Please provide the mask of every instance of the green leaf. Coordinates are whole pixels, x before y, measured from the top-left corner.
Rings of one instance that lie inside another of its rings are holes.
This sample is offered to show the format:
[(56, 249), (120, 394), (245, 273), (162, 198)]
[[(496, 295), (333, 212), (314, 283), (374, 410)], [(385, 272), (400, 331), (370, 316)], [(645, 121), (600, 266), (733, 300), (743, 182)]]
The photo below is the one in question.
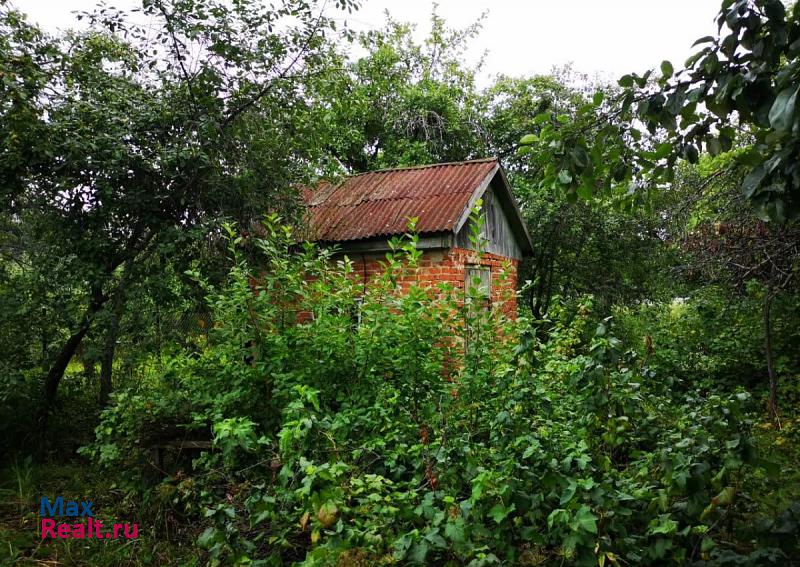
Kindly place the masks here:
[(558, 177), (558, 180), (561, 184), (565, 185), (569, 185), (572, 181), (572, 177), (571, 173), (567, 170), (561, 170)]
[(639, 88), (645, 88), (649, 79), (652, 74), (652, 70), (649, 70), (642, 75), (643, 76), (638, 76), (634, 75), (634, 81)]
[(692, 47), (705, 43), (711, 43), (715, 42), (715, 37), (711, 36), (705, 36), (701, 38), (700, 38), (693, 43)]
[(593, 102), (594, 106), (600, 106), (604, 100), (605, 96), (604, 92), (601, 91), (597, 91), (593, 96)]
[(489, 514), (498, 525), (515, 509), (515, 504), (511, 504), (508, 508), (501, 503), (498, 503), (490, 509)]
[(762, 458), (757, 458), (754, 463), (757, 467), (764, 469), (768, 476), (772, 478), (776, 477), (781, 473), (781, 468), (779, 464)]
[(572, 521), (571, 526), (574, 531), (583, 531), (596, 534), (597, 532), (597, 518), (591, 511), (588, 506), (583, 505), (577, 512)]
[(652, 546), (652, 552), (656, 558), (661, 559), (665, 557), (666, 551), (673, 548), (673, 542), (669, 539), (663, 538), (659, 538)]
[(665, 142), (658, 145), (655, 152), (655, 157), (658, 159), (662, 159), (670, 155), (673, 150), (673, 144)]
[(620, 182), (626, 178), (630, 172), (630, 168), (624, 163), (619, 163), (613, 168), (612, 172), (612, 176), (615, 181)]
[(671, 78), (674, 73), (674, 68), (670, 61), (664, 60), (661, 64), (661, 72), (664, 79)]
[(681, 114), (686, 98), (686, 93), (684, 89), (678, 89), (670, 95), (664, 108), (666, 110), (673, 115), (676, 116)]
[(560, 505), (563, 505), (569, 502), (573, 497), (576, 491), (577, 485), (574, 481), (570, 481), (569, 485), (562, 494), (560, 498)]
[(742, 194), (747, 198), (751, 198), (765, 177), (766, 175), (766, 170), (764, 166), (760, 165), (751, 171), (744, 179), (741, 186)]
[(684, 158), (691, 164), (696, 164), (699, 159), (699, 153), (697, 149), (694, 145), (689, 145), (684, 148), (682, 153)]
[(421, 540), (412, 546), (409, 551), (408, 556), (411, 561), (415, 563), (422, 564), (424, 563), (429, 550), (429, 546), (426, 540)]
[(797, 96), (800, 86), (793, 86), (785, 89), (778, 94), (769, 112), (769, 121), (771, 126), (776, 130), (780, 132), (787, 132), (791, 130), (793, 123)]
[(593, 191), (591, 186), (586, 183), (583, 183), (577, 187), (577, 192), (579, 197), (584, 200), (590, 200), (593, 195)]
[(527, 134), (521, 138), (519, 143), (523, 145), (529, 145), (535, 143), (539, 139), (537, 135), (533, 134)]
[(735, 495), (735, 489), (729, 486), (725, 488), (712, 499), (712, 503), (717, 506), (722, 505), (728, 505), (732, 503)]
[(447, 544), (444, 538), (438, 533), (440, 529), (434, 528), (431, 532), (425, 535), (425, 539), (431, 543), (434, 547), (441, 549), (447, 547)]
[(659, 518), (652, 521), (650, 529), (648, 530), (650, 534), (663, 534), (668, 535), (676, 532), (678, 525), (677, 521), (671, 519), (666, 516), (662, 516)]
[(692, 68), (703, 55), (704, 55), (705, 51), (701, 51), (692, 55), (685, 61), (684, 66), (688, 68)]
[(563, 509), (555, 509), (548, 515), (547, 522), (548, 528), (552, 529), (554, 525), (558, 524), (559, 525), (565, 523), (568, 519), (568, 512)]
[(201, 548), (208, 549), (216, 540), (218, 533), (216, 529), (212, 527), (207, 527), (204, 531), (198, 538), (197, 543)]
[(444, 532), (445, 536), (449, 539), (455, 543), (460, 543), (464, 541), (464, 528), (462, 524), (458, 523), (449, 523), (445, 525)]
[(712, 538), (704, 537), (701, 543), (701, 552), (707, 553), (714, 549), (716, 545)]
[(779, 1), (773, 1), (771, 2), (766, 2), (764, 6), (764, 10), (767, 16), (770, 20), (774, 20), (783, 25), (786, 13), (784, 5)]
[(570, 157), (573, 164), (577, 167), (581, 169), (585, 168), (589, 166), (590, 159), (588, 154), (584, 148), (580, 146), (577, 146), (570, 151)]
[(529, 446), (525, 450), (522, 455), (523, 459), (526, 459), (533, 455), (540, 447), (540, 443), (536, 440), (532, 440)]

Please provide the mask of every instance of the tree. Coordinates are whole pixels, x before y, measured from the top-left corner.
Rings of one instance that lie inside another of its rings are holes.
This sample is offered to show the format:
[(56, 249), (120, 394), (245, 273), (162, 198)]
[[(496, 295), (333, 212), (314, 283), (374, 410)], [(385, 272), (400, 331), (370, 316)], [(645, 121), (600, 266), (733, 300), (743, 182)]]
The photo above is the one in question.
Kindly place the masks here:
[[(536, 118), (542, 129), (522, 138), (522, 152), (543, 171), (541, 186), (565, 191), (569, 198), (590, 201), (600, 196), (629, 211), (671, 188), (680, 159), (695, 165), (703, 152), (713, 157), (734, 150), (722, 169), (697, 188), (699, 194), (709, 189), (717, 177), (729, 173), (740, 177), (740, 191), (760, 221), (775, 223), (771, 227), (738, 215), (734, 229), (715, 243), (736, 282), (758, 279), (766, 285), (764, 312), (765, 357), (770, 384), (770, 414), (775, 416), (777, 405), (777, 383), (772, 352), (771, 308), (775, 292), (792, 284), (797, 266), (798, 232), (795, 221), (800, 213), (800, 167), (796, 158), (800, 150), (800, 113), (795, 105), (800, 87), (800, 9), (797, 3), (788, 10), (780, 0), (723, 0), (717, 19), (718, 35), (700, 38), (694, 45), (700, 47), (677, 73), (671, 61), (662, 62), (657, 80), (652, 71), (624, 76), (618, 81), (622, 92), (610, 98), (600, 91), (572, 116), (543, 113)], [(708, 236), (711, 224), (702, 227)]]
[(591, 203), (571, 199), (570, 195), (541, 183), (544, 173), (542, 167), (524, 152), (518, 152), (523, 134), (539, 131), (542, 127), (538, 115), (573, 117), (589, 102), (593, 91), (614, 92), (611, 87), (567, 68), (555, 69), (551, 75), (522, 78), (501, 77), (485, 93), (487, 112), (485, 123), (493, 155), (502, 156), (534, 243), (534, 255), (521, 265), (521, 278), (533, 282), (525, 291), (524, 296), (535, 319), (545, 318), (555, 294), (569, 300), (592, 293), (601, 312), (606, 312), (614, 303), (644, 298), (652, 290), (653, 276), (657, 271), (664, 247), (660, 230), (662, 221), (654, 211), (637, 210), (633, 214), (623, 213), (599, 201)]
[(633, 74), (620, 78), (621, 94), (607, 100), (600, 92), (567, 121), (552, 115), (541, 115), (542, 131), (523, 140), (531, 146), (531, 154), (544, 170), (543, 185), (563, 188), (571, 195), (589, 200), (595, 194), (611, 195), (628, 207), (646, 198), (646, 192), (672, 182), (679, 158), (695, 164), (701, 151), (714, 155), (731, 149), (739, 131), (748, 137), (748, 149), (738, 155), (735, 164), (747, 170), (740, 187), (760, 218), (782, 222), (800, 214), (800, 167), (795, 159), (800, 149), (800, 115), (796, 104), (800, 83), (800, 7), (796, 3), (788, 12), (780, 0), (723, 0), (717, 19), (719, 34), (700, 38), (694, 45), (704, 46), (687, 60), (685, 69), (677, 71), (670, 61), (662, 62), (658, 80), (651, 70), (641, 76)]
[(344, 73), (330, 76), (330, 80), (318, 94), (320, 106), (325, 109), (320, 118), (330, 129), (326, 143), (331, 155), (349, 172), (361, 172), (387, 167), (463, 160), (473, 157), (484, 157), (486, 148), (479, 94), (475, 84), (475, 74), (481, 65), (471, 69), (463, 63), (462, 55), (480, 29), (480, 21), (461, 30), (449, 28), (434, 9), (431, 15), (431, 34), (420, 44), (412, 37), (413, 27), (388, 18), (385, 28), (362, 33), (357, 36), (358, 45), (368, 53), (351, 63), (343, 64)]
[(777, 225), (753, 217), (747, 198), (738, 191), (743, 173), (728, 166), (735, 158), (735, 153), (725, 153), (714, 158), (702, 156), (697, 166), (686, 166), (679, 170), (673, 190), (686, 195), (685, 218), (676, 219), (678, 224), (673, 231), (683, 251), (688, 252), (689, 260), (684, 270), (689, 278), (700, 284), (722, 284), (743, 298), (749, 293), (761, 295), (761, 315), (763, 335), (763, 350), (769, 386), (767, 407), (770, 418), (776, 419), (778, 414), (778, 375), (775, 364), (776, 352), (774, 328), (776, 299), (798, 289), (797, 268), (800, 264), (800, 230), (792, 224)]
[[(156, 24), (156, 33), (133, 23), (129, 13), (106, 7), (82, 16), (90, 20), (90, 31), (50, 38), (5, 4), (0, 9), (0, 139), (0, 184), (3, 204), (14, 223), (25, 222), (49, 255), (64, 258), (86, 305), (45, 376), (43, 412), (45, 423), (65, 369), (100, 312), (111, 302), (111, 313), (120, 312), (131, 276), (152, 254), (187, 234), (205, 235), (222, 216), (245, 222), (269, 210), (290, 210), (293, 206), (291, 185), (305, 176), (316, 154), (303, 88), (329, 69), (328, 33), (336, 26), (315, 1), (287, 0), (271, 8), (255, 2), (144, 0), (141, 11)], [(117, 326), (113, 322), (108, 328), (104, 381), (108, 382)], [(349, 0), (336, 2), (340, 8), (353, 7)]]

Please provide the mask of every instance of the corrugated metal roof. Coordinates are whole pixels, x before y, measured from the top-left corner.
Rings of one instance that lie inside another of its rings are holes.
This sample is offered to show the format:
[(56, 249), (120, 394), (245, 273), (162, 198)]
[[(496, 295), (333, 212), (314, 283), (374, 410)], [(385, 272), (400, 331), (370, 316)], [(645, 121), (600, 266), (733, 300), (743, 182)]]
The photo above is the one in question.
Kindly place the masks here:
[(498, 164), (494, 158), (461, 162), (382, 170), (348, 177), (338, 185), (323, 183), (312, 190), (302, 191), (308, 207), (306, 226), (309, 230), (308, 240), (336, 242), (402, 234), (406, 231), (409, 217), (418, 217), (417, 232), (422, 233), (452, 231), (468, 205), (472, 195)]

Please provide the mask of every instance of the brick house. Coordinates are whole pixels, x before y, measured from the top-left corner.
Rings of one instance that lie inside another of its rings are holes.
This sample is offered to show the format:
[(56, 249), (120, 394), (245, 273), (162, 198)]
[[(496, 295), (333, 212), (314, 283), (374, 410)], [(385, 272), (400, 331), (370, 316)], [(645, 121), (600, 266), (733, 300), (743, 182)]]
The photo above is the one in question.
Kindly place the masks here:
[[(303, 191), (307, 207), (307, 239), (323, 245), (336, 245), (341, 254), (350, 258), (365, 284), (381, 270), (379, 262), (385, 258), (389, 238), (406, 233), (408, 218), (417, 217), (418, 248), (423, 252), (419, 268), (413, 278), (417, 283), (434, 285), (440, 282), (448, 282), (459, 288), (472, 285), (478, 276), (490, 302), (504, 302), (503, 309), (511, 316), (516, 316), (516, 300), (509, 300), (509, 290), (516, 290), (518, 265), (522, 258), (532, 253), (532, 244), (503, 170), (496, 158), (461, 162), (388, 169), (351, 176), (336, 184), (322, 182), (313, 190)], [(479, 260), (470, 241), (470, 210), (482, 199), (484, 253)], [(500, 278), (503, 266), (507, 267), (507, 279)]]

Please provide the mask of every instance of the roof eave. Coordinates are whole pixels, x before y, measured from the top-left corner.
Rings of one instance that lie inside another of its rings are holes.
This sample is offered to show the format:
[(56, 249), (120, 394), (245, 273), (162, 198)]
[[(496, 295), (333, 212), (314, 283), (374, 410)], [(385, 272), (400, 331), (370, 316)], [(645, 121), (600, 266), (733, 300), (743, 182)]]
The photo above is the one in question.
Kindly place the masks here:
[[(381, 235), (367, 238), (339, 241), (316, 241), (316, 243), (324, 247), (329, 247), (336, 246), (336, 254), (358, 254), (390, 251), (391, 248), (388, 243), (391, 239), (403, 235)], [(417, 248), (421, 250), (431, 250), (451, 248), (454, 243), (454, 235), (449, 231), (437, 231), (433, 232), (420, 233), (417, 243)]]

